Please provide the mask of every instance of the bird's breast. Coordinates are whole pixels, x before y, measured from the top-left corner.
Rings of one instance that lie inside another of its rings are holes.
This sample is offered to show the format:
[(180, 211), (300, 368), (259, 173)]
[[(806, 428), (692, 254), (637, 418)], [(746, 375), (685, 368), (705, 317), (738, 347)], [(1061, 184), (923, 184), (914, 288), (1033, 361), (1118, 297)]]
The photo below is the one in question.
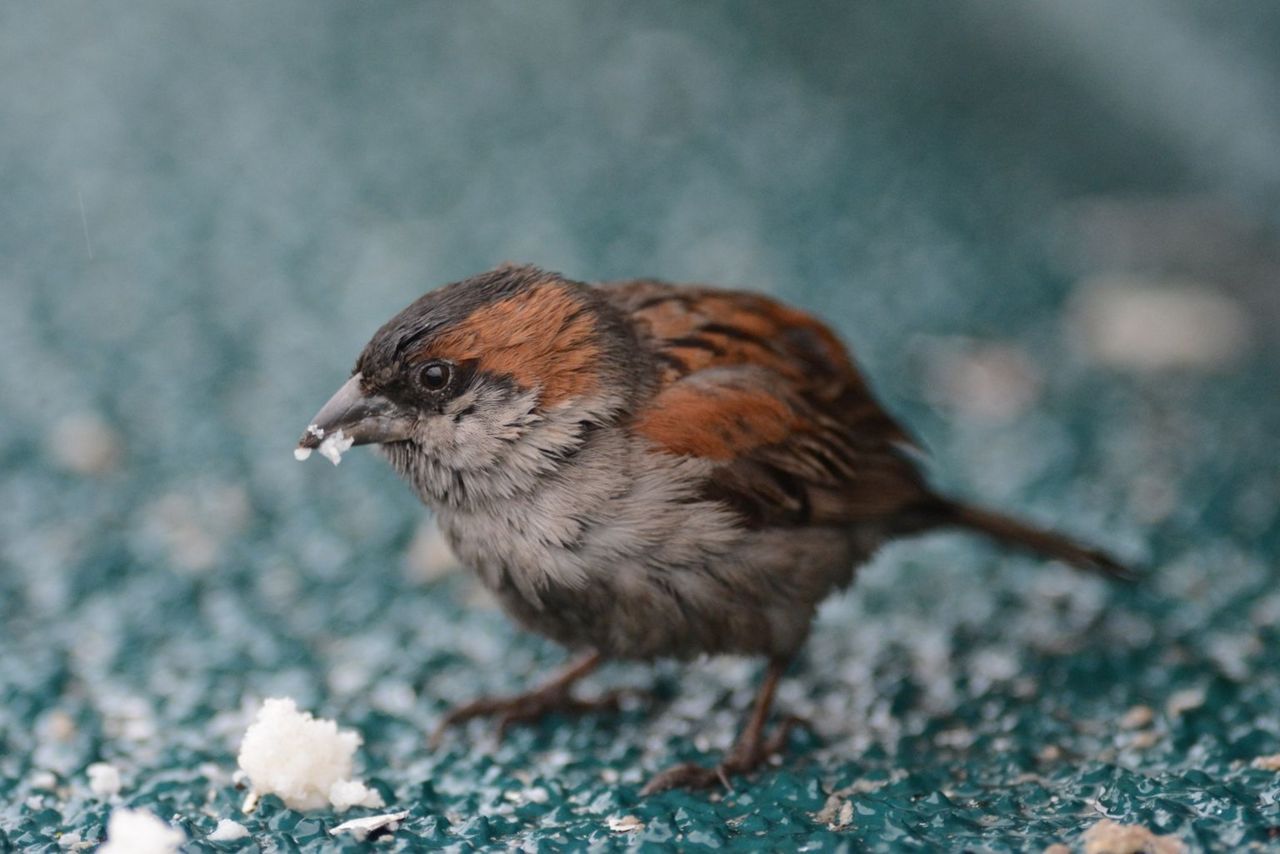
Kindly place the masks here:
[(828, 529), (748, 531), (725, 506), (698, 498), (699, 473), (690, 461), (634, 449), (616, 448), (608, 454), (585, 454), (529, 495), (472, 509), (443, 508), (439, 513), (439, 523), (461, 561), (475, 572), (508, 613), (526, 627), (571, 647), (590, 646), (615, 657), (648, 658), (718, 652), (774, 653), (796, 644), (804, 637), (815, 603), (848, 578), (853, 558), (848, 533)]

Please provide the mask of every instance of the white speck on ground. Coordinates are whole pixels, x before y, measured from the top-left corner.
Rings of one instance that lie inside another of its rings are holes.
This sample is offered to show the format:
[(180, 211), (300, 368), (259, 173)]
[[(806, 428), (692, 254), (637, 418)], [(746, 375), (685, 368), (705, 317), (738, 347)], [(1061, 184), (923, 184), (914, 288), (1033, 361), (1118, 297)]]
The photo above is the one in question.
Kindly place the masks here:
[(174, 828), (154, 815), (145, 811), (123, 808), (113, 811), (108, 822), (106, 843), (98, 850), (100, 854), (175, 854), (186, 840), (185, 834), (180, 830)]
[(57, 775), (50, 771), (37, 771), (32, 776), (30, 782), (31, 786), (35, 789), (52, 790), (56, 788), (58, 783)]
[(80, 850), (91, 847), (95, 844), (93, 843), (84, 841), (82, 835), (77, 831), (72, 831), (58, 836), (58, 844), (61, 848), (73, 850)]
[(198, 483), (165, 494), (143, 508), (140, 543), (144, 548), (158, 552), (169, 560), (174, 568), (185, 573), (197, 574), (212, 569), (222, 557), (227, 546), (249, 521), (252, 509), (248, 493), (241, 485), (213, 483)]
[(1154, 371), (1173, 368), (1211, 370), (1230, 366), (1245, 352), (1249, 341), (1248, 320), (1242, 308), (1232, 299), (1203, 284), (1178, 280), (1166, 281), (1127, 275), (1102, 275), (1083, 283), (1072, 312), (1073, 328), (1090, 358), (1104, 365), (1135, 371)]
[(1103, 819), (1088, 829), (1082, 837), (1084, 854), (1182, 854), (1188, 850), (1183, 842), (1174, 835), (1157, 835), (1145, 827), (1138, 825), (1123, 825), (1109, 819)]
[(89, 786), (94, 795), (101, 799), (108, 799), (115, 796), (120, 792), (122, 785), (120, 773), (116, 767), (108, 763), (100, 762), (89, 765), (86, 770), (89, 781)]
[(408, 817), (409, 811), (405, 810), (400, 812), (359, 818), (350, 820), (330, 829), (329, 834), (334, 835), (345, 833), (350, 833), (360, 840), (371, 834), (382, 830), (393, 831), (397, 829), (401, 821)]
[(1011, 343), (981, 342), (958, 338), (930, 338), (925, 340), (923, 350), (927, 394), (934, 403), (952, 410), (962, 417), (977, 421), (997, 423), (1013, 419), (1028, 409), (1040, 394), (1041, 383), (1038, 370), (1027, 354)]
[(335, 721), (315, 718), (310, 712), (299, 711), (295, 702), (288, 698), (266, 699), (242, 738), (237, 764), (248, 777), (253, 790), (245, 806), (246, 813), (256, 804), (256, 796), (275, 793), (291, 808), (302, 810), (322, 808), (329, 803), (340, 812), (356, 805), (375, 807), (383, 805), (379, 794), (351, 777), (354, 755), (362, 740), (355, 730), (340, 730)]
[(228, 819), (220, 819), (215, 829), (205, 838), (209, 841), (218, 842), (239, 840), (248, 837), (250, 833), (246, 827), (238, 822)]
[(46, 451), (55, 464), (65, 471), (80, 475), (103, 475), (115, 469), (120, 461), (122, 444), (118, 433), (96, 413), (81, 413), (63, 416), (56, 421), (46, 440)]

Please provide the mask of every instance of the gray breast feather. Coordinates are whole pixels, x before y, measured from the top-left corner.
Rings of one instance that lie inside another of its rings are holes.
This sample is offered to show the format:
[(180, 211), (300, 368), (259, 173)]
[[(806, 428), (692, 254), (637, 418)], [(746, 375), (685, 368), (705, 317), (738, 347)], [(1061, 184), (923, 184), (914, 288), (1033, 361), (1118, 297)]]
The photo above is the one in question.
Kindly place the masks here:
[(851, 532), (833, 529), (747, 531), (726, 506), (698, 498), (708, 463), (654, 453), (620, 428), (603, 428), (550, 476), (543, 473), (517, 498), (438, 507), (439, 522), (458, 554), (515, 618), (527, 627), (571, 646), (590, 645), (616, 657), (686, 656), (702, 652), (780, 653), (793, 651), (803, 641), (814, 607), (833, 587), (848, 584), (858, 552)]

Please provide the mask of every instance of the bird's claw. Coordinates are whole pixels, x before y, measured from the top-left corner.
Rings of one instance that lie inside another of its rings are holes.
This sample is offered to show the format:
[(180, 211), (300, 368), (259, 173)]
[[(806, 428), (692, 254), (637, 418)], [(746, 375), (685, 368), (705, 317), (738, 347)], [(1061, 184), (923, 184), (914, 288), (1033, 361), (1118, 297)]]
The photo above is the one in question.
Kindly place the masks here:
[(678, 788), (694, 790), (712, 788), (718, 783), (729, 792), (733, 791), (732, 778), (749, 773), (757, 768), (772, 756), (782, 752), (791, 733), (796, 726), (808, 726), (808, 722), (798, 716), (789, 716), (781, 720), (769, 738), (740, 740), (716, 767), (708, 767), (693, 763), (686, 763), (666, 769), (654, 776), (638, 793), (643, 797)]

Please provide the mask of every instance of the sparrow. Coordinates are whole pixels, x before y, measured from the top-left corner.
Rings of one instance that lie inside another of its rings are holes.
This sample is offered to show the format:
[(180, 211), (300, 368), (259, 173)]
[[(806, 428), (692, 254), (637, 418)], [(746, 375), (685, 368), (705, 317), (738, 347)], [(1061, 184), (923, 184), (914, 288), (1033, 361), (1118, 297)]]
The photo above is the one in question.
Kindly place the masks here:
[(1127, 568), (1106, 553), (1051, 531), (934, 492), (921, 474), (917, 442), (880, 406), (839, 338), (821, 320), (762, 294), (642, 279), (589, 285), (531, 266), (509, 265), (426, 293), (378, 329), (358, 357), (352, 375), (319, 411), (298, 443), (299, 458), (318, 447), (335, 461), (351, 445), (373, 444), (432, 510), (452, 549), (518, 624), (579, 654), (575, 662), (543, 686), (514, 697), (483, 699), (448, 712), (437, 731), (476, 717), (495, 716), (503, 727), (557, 712), (579, 713), (617, 705), (616, 693), (588, 701), (572, 694), (573, 685), (608, 659), (650, 660), (724, 654), (759, 657), (767, 662), (756, 700), (733, 747), (715, 767), (680, 764), (650, 779), (642, 795), (676, 787), (705, 788), (752, 771), (783, 747), (796, 718), (787, 718), (766, 734), (777, 685), (806, 640), (819, 603), (851, 583), (856, 572), (886, 541), (940, 529), (962, 529), (1083, 569), (1125, 579)]

